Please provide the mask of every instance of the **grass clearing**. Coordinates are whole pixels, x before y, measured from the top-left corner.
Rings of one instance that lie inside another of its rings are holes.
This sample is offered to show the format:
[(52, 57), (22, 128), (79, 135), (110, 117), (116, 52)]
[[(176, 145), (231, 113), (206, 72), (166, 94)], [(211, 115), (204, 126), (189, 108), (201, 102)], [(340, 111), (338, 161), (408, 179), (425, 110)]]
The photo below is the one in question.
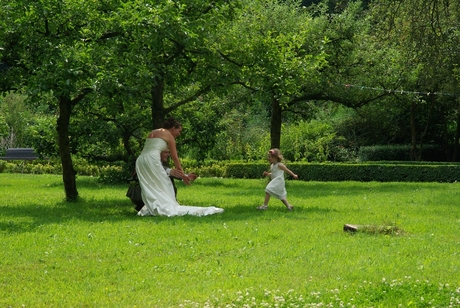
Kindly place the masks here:
[[(288, 199), (295, 209), (289, 213), (279, 200), (271, 199), (268, 211), (258, 211), (254, 208), (263, 203), (265, 180), (218, 179), (206, 178), (199, 179), (191, 186), (178, 186), (178, 198), (181, 204), (224, 207), (224, 214), (205, 217), (137, 217), (129, 199), (125, 197), (126, 185), (104, 186), (91, 177), (78, 177), (78, 187), (81, 199), (78, 203), (65, 203), (61, 176), (14, 174), (0, 174), (0, 307), (7, 307), (305, 307), (398, 307), (460, 307), (460, 183), (433, 183), (287, 182)], [(342, 230), (345, 223), (365, 225), (394, 225), (403, 233), (387, 234), (359, 232), (351, 234)]]

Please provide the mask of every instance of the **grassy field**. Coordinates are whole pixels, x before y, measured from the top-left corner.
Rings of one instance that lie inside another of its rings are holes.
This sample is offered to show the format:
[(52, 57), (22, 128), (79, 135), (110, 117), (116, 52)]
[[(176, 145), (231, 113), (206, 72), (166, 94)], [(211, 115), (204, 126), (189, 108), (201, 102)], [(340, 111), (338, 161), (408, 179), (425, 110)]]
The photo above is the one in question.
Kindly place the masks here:
[[(60, 176), (40, 175), (0, 174), (0, 307), (399, 307), (460, 307), (460, 183), (431, 183), (287, 182), (288, 199), (295, 209), (289, 213), (279, 200), (271, 199), (268, 211), (257, 211), (255, 207), (263, 203), (265, 180), (199, 179), (190, 187), (179, 185), (178, 198), (181, 204), (205, 206), (213, 205), (225, 208), (224, 214), (206, 217), (137, 217), (130, 200), (125, 197), (126, 185), (104, 186), (91, 177), (78, 177), (78, 187), (81, 199), (78, 203), (65, 203), (62, 182)], [(351, 234), (342, 230), (347, 223), (373, 226), (390, 225), (397, 227), (398, 232), (384, 234), (370, 231)]]

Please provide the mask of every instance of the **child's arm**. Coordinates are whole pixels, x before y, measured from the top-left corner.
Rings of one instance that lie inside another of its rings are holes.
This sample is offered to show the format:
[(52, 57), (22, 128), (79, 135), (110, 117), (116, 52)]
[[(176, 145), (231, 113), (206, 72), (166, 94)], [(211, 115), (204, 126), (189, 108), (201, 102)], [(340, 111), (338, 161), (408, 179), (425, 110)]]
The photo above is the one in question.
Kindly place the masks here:
[(290, 170), (283, 164), (281, 163), (279, 163), (278, 166), (280, 169), (284, 171), (290, 175), (295, 179), (299, 179), (297, 178), (299, 177)]
[[(267, 177), (271, 177), (271, 172), (264, 171), (263, 174), (263, 176)], [(272, 164), (271, 165), (272, 167)]]

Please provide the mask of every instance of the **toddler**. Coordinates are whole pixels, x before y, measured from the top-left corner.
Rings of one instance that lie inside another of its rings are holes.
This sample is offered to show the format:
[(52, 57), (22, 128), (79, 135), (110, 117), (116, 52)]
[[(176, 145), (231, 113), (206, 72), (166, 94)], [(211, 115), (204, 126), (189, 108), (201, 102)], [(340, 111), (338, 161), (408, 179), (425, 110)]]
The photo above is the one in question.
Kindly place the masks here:
[(266, 210), (271, 196), (273, 196), (278, 199), (280, 199), (290, 212), (294, 207), (290, 205), (286, 198), (287, 194), (285, 187), (284, 171), (291, 175), (295, 180), (299, 177), (290, 170), (282, 163), (283, 157), (279, 149), (275, 148), (268, 151), (268, 161), (271, 163), (270, 168), (270, 172), (264, 172), (263, 175), (272, 177), (270, 181), (266, 187), (265, 192), (265, 197), (264, 204), (256, 208), (259, 210)]

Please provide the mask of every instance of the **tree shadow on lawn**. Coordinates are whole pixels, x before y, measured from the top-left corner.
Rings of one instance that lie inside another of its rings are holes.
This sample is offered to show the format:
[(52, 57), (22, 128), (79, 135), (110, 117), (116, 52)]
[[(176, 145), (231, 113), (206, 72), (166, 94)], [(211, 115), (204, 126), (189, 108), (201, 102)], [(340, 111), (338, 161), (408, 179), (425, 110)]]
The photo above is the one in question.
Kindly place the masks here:
[(302, 220), (303, 221), (308, 219), (308, 215), (315, 214), (325, 214), (333, 212), (338, 212), (337, 210), (329, 208), (323, 208), (315, 206), (304, 207), (300, 206), (295, 206), (293, 211), (288, 211), (284, 205), (278, 200), (272, 200), (276, 202), (271, 201), (269, 206), (267, 210), (259, 210), (253, 206), (240, 205), (234, 206), (226, 210), (227, 213), (231, 213), (232, 216), (229, 215), (228, 220), (241, 220), (255, 218), (266, 217), (272, 219), (272, 218), (281, 217), (288, 219)]
[[(286, 180), (286, 188), (290, 196), (306, 198), (316, 198), (326, 196), (351, 196), (372, 193), (381, 193), (383, 194), (396, 192), (403, 193), (412, 193), (421, 187), (428, 189), (434, 189), (439, 188), (440, 183), (396, 182), (378, 182), (374, 181), (368, 182), (349, 181), (339, 182), (329, 182), (293, 180)], [(228, 189), (228, 192), (221, 193), (229, 196), (249, 194), (250, 195), (261, 194), (263, 198), (265, 188), (268, 183), (267, 179), (248, 179), (249, 183), (245, 186), (242, 179), (224, 179), (216, 178), (211, 181), (207, 178), (201, 182), (199, 180), (193, 184), (195, 186), (210, 187), (223, 190)], [(258, 186), (261, 190), (256, 190)]]
[(352, 196), (373, 193), (380, 193), (384, 194), (397, 192), (400, 193), (413, 193), (420, 188), (429, 189), (439, 189), (442, 183), (432, 183), (406, 182), (402, 183), (398, 182), (358, 182), (354, 181), (338, 182), (315, 182), (286, 181), (286, 188), (289, 194), (296, 197), (303, 195), (307, 198), (315, 198), (327, 196)]
[(24, 232), (31, 232), (41, 226), (52, 224), (65, 224), (70, 221), (77, 221), (79, 220), (93, 222), (109, 221), (114, 222), (126, 220), (136, 216), (136, 212), (131, 205), (131, 201), (127, 200), (122, 202), (118, 199), (98, 200), (86, 201), (83, 199), (77, 202), (60, 202), (53, 205), (44, 205), (39, 203), (35, 203), (24, 205), (0, 207), (1, 216), (0, 225), (0, 231), (11, 233)]
[(258, 219), (261, 217), (280, 217), (281, 215), (290, 219), (305, 220), (305, 214), (320, 213), (327, 213), (335, 210), (326, 208), (314, 207), (298, 207), (291, 211), (287, 211), (283, 204), (272, 205), (267, 211), (259, 211), (255, 207), (246, 205), (238, 205), (224, 208), (224, 213), (209, 216), (199, 217), (188, 215), (176, 217), (149, 216), (145, 217), (139, 217), (134, 209), (134, 206), (128, 198), (122, 201), (118, 198), (116, 199), (98, 200), (92, 200), (86, 201), (84, 198), (77, 202), (72, 203), (62, 202), (58, 203), (53, 206), (34, 203), (28, 205), (0, 207), (0, 211), (2, 215), (0, 223), (0, 232), (5, 232), (10, 234), (28, 232), (32, 232), (43, 226), (54, 224), (65, 224), (69, 222), (79, 221), (92, 222), (132, 222), (144, 220), (151, 220), (156, 223), (171, 221), (198, 221), (201, 223), (209, 223), (245, 220)]

